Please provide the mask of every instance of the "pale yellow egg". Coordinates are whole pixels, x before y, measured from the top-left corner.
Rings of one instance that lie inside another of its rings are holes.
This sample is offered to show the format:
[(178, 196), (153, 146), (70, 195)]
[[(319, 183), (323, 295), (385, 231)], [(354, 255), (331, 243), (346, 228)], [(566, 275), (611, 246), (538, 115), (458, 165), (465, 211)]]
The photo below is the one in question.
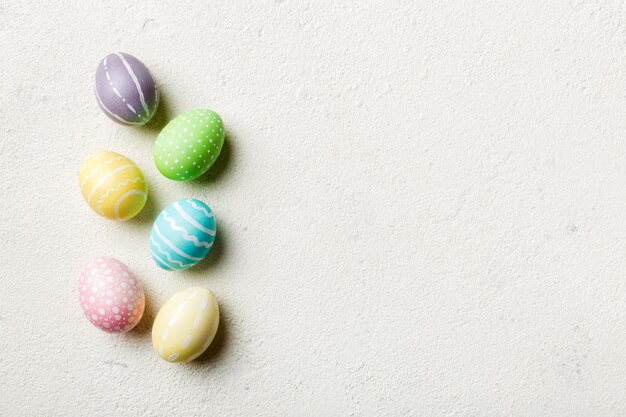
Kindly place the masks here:
[(159, 356), (168, 362), (186, 362), (197, 358), (207, 349), (213, 340), (217, 331), (219, 323), (219, 308), (217, 299), (210, 290), (200, 287), (192, 287), (179, 292), (172, 297), (165, 303), (156, 316), (152, 330), (152, 337), (153, 345)]
[(102, 151), (89, 156), (81, 165), (79, 173), (79, 183), (82, 194), (90, 207), (97, 213), (109, 219), (116, 220), (127, 220), (138, 214), (146, 204), (147, 198), (147, 186), (142, 172), (133, 161), (122, 155), (114, 152)]

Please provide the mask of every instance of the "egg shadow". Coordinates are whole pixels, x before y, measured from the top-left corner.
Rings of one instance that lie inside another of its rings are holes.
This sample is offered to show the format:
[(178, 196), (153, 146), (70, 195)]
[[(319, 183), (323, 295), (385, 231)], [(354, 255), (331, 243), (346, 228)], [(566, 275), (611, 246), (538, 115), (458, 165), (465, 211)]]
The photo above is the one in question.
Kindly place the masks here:
[(194, 276), (205, 275), (209, 269), (216, 267), (222, 260), (227, 249), (227, 233), (225, 233), (224, 228), (222, 224), (218, 224), (217, 231), (215, 238), (214, 244), (212, 248), (205, 258), (193, 267), (185, 271), (185, 274), (189, 276)]
[(148, 291), (147, 292), (144, 286), (145, 300), (145, 305), (144, 312), (138, 324), (131, 330), (127, 334), (131, 337), (142, 337), (146, 334), (151, 332), (153, 323), (156, 315), (155, 302), (150, 295)]
[(220, 154), (215, 162), (207, 171), (207, 172), (191, 182), (191, 184), (195, 187), (214, 183), (224, 175), (229, 170), (234, 151), (234, 142), (233, 140), (234, 136), (227, 130), (225, 134), (224, 144), (223, 145)]
[(129, 219), (126, 223), (134, 225), (139, 225), (152, 224), (154, 221), (159, 211), (158, 208), (159, 204), (158, 203), (159, 201), (158, 194), (153, 191), (156, 187), (152, 187), (148, 183), (148, 197), (146, 203), (141, 212), (131, 219)]
[(145, 130), (152, 134), (158, 134), (167, 124), (173, 118), (172, 114), (171, 107), (168, 102), (167, 95), (163, 91), (162, 86), (159, 91), (159, 102), (156, 113), (150, 121), (145, 125), (138, 127), (137, 129)]
[(220, 302), (219, 308), (220, 310), (220, 319), (217, 332), (212, 342), (205, 352), (200, 355), (199, 357), (192, 361), (187, 363), (186, 365), (193, 368), (204, 368), (212, 366), (217, 361), (218, 361), (228, 348), (230, 338), (228, 325), (230, 321), (229, 308)]

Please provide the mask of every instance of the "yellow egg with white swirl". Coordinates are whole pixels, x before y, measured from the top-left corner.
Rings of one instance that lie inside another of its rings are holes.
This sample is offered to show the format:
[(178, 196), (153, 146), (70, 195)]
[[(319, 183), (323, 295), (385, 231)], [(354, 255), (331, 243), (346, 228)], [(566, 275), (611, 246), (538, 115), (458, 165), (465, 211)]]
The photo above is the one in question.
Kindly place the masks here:
[(147, 186), (142, 172), (132, 160), (118, 153), (106, 151), (102, 151), (89, 156), (81, 165), (79, 175), (79, 183), (82, 194), (88, 204), (94, 211), (102, 216), (112, 220), (127, 220), (138, 214), (146, 204), (147, 198)]
[(169, 362), (186, 362), (196, 359), (207, 349), (213, 340), (217, 331), (219, 323), (219, 309), (218, 302), (215, 296), (210, 290), (200, 287), (192, 287), (177, 293), (166, 302), (156, 316), (152, 330), (152, 339), (154, 347), (160, 357)]

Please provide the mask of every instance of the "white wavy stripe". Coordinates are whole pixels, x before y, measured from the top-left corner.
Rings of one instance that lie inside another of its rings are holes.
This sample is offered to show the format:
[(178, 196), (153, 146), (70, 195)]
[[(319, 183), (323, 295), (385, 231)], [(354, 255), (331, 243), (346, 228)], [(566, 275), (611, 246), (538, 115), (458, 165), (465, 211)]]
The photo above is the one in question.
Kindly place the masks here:
[(170, 225), (173, 230), (178, 231), (182, 233), (184, 239), (193, 243), (197, 247), (202, 247), (209, 248), (213, 245), (207, 242), (203, 241), (199, 241), (197, 237), (193, 235), (189, 235), (185, 228), (176, 224), (174, 219), (168, 216), (167, 212), (163, 210), (164, 218)]
[(106, 107), (102, 101), (96, 88), (94, 88), (96, 96), (97, 99), (102, 109), (108, 114), (112, 117), (124, 124), (129, 125), (141, 125), (144, 123), (142, 122), (135, 122), (129, 121), (120, 117), (111, 111)]
[(198, 223), (182, 209), (178, 202), (175, 202), (173, 205), (176, 210), (181, 216), (182, 218), (198, 229), (210, 235), (211, 236), (215, 236), (216, 233), (215, 230), (208, 229)]
[(128, 185), (131, 183), (140, 182), (144, 183), (144, 180), (140, 177), (138, 176), (132, 179), (129, 179), (118, 184), (114, 187), (106, 190), (108, 191), (96, 201), (96, 204), (99, 210), (101, 207), (104, 202), (112, 192), (118, 191), (121, 187)]
[[(174, 260), (173, 260), (168, 252), (166, 252), (152, 236), (150, 236), (150, 240), (159, 251), (161, 254), (165, 255), (169, 262), (174, 263), (180, 264), (180, 268), (185, 268), (189, 266), (192, 266), (194, 264), (185, 264), (180, 261)], [(179, 269), (172, 266), (173, 265), (168, 265), (175, 269)]]
[[(89, 156), (81, 165), (79, 171), (79, 175), (83, 175), (91, 166), (94, 162), (98, 160), (105, 153), (109, 153), (106, 151), (100, 151), (102, 152), (97, 152)], [(97, 166), (93, 167), (85, 179), (89, 179), (92, 175), (104, 166), (118, 159), (124, 158), (123, 156), (115, 153), (113, 153), (115, 156), (103, 162), (100, 162)]]
[[(97, 166), (85, 177), (81, 183), (81, 189), (88, 180), (94, 175), (102, 168), (112, 162), (120, 160), (127, 159), (123, 156), (116, 156), (104, 162)], [(80, 171), (79, 175), (83, 174), (82, 173), (88, 165), (87, 165)], [(92, 162), (94, 161), (90, 161), (90, 163)]]
[(101, 152), (95, 152), (90, 155), (83, 161), (79, 167), (79, 175), (83, 175), (82, 174), (90, 165), (92, 163), (96, 160), (97, 160), (100, 155), (101, 157)]
[(193, 200), (187, 200), (192, 206), (194, 208), (198, 210), (200, 210), (209, 218), (210, 218), (214, 217), (213, 213), (209, 213), (206, 209), (202, 207), (197, 205)]
[(203, 259), (201, 258), (194, 257), (184, 252), (176, 247), (172, 242), (162, 235), (157, 225), (155, 223), (154, 228), (154, 230), (157, 234), (167, 246), (171, 248), (174, 252), (183, 257), (190, 260), (196, 261), (200, 261)]
[(144, 197), (147, 201), (147, 195), (145, 192), (138, 190), (130, 190), (119, 198), (114, 207), (114, 211), (116, 219), (120, 220), (119, 213), (119, 207), (123, 201), (124, 200), (131, 195), (140, 195)]
[(160, 263), (170, 270), (180, 270), (170, 265), (166, 262), (160, 257), (158, 256), (152, 248), (150, 248), (150, 251), (153, 257), (157, 259)]
[(122, 166), (121, 166), (112, 171), (101, 178), (99, 182), (93, 187), (89, 195), (87, 201), (89, 205), (91, 200), (91, 199), (96, 190), (105, 182), (110, 178), (120, 172), (126, 169), (131, 168), (136, 166), (133, 164), (127, 164)]
[(132, 79), (135, 85), (139, 95), (141, 104), (143, 108), (146, 113), (146, 116), (149, 116), (149, 112), (141, 87), (137, 78), (135, 74), (126, 59), (119, 53), (114, 53), (119, 57)]

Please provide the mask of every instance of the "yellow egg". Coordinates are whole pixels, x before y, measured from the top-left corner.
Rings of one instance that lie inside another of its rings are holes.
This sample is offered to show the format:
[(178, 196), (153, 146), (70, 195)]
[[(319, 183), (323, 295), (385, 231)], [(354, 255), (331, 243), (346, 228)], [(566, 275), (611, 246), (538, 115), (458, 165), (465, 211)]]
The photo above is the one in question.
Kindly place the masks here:
[(143, 208), (147, 200), (147, 186), (143, 174), (134, 162), (122, 155), (114, 152), (102, 151), (89, 156), (81, 165), (79, 175), (79, 184), (83, 195), (89, 206), (100, 215), (113, 220), (127, 220), (138, 214)]
[(153, 345), (159, 356), (168, 362), (186, 362), (197, 358), (207, 349), (213, 340), (217, 331), (219, 323), (219, 309), (217, 299), (210, 290), (200, 287), (192, 287), (177, 293), (166, 302), (156, 316), (152, 330), (152, 337)]

